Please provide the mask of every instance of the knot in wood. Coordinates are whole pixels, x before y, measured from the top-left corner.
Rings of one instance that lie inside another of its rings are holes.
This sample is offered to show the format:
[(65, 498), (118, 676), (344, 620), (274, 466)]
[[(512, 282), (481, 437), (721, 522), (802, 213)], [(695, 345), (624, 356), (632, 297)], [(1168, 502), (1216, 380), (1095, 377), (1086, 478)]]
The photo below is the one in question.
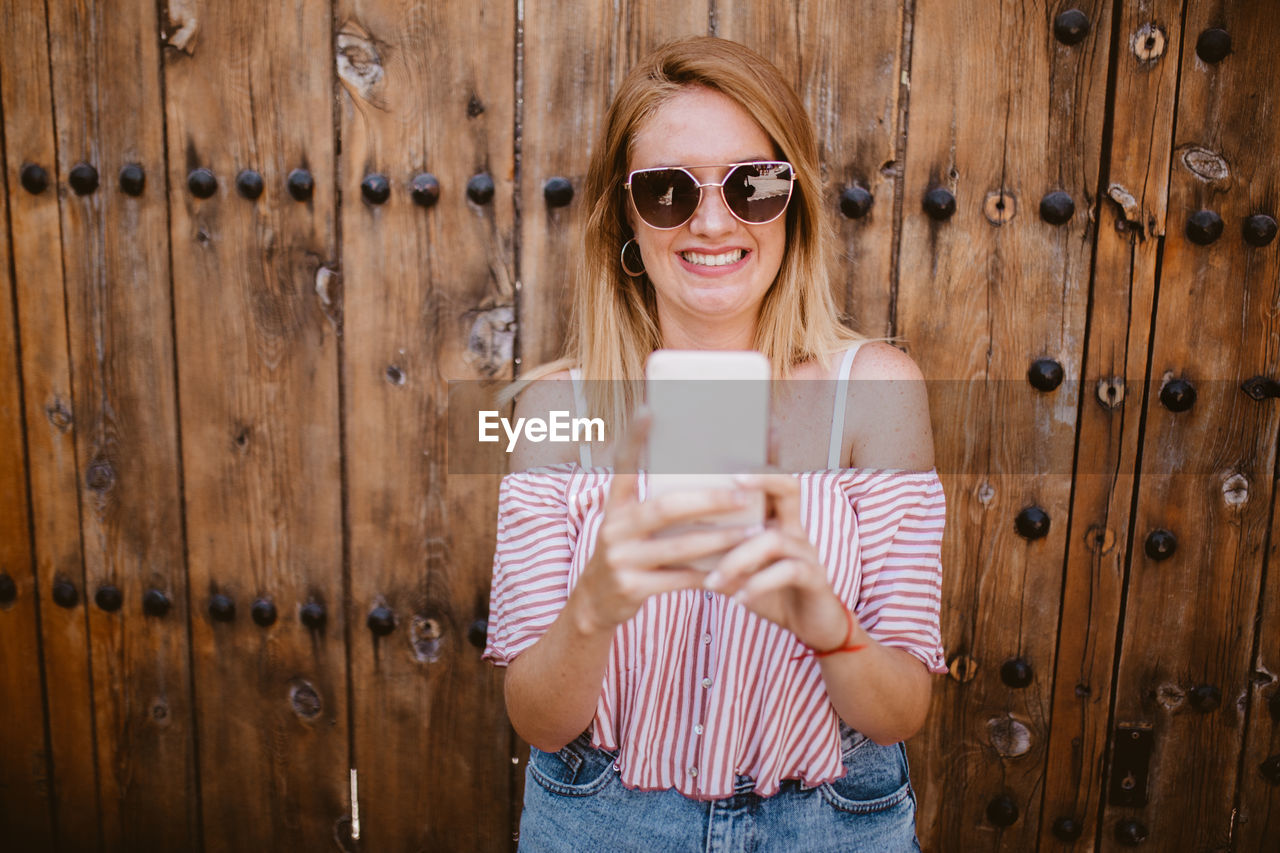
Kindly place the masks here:
[(1131, 36), (1130, 43), (1131, 50), (1137, 59), (1142, 62), (1155, 62), (1163, 56), (1166, 48), (1167, 38), (1163, 28), (1152, 22), (1148, 22), (1141, 27)]
[(988, 192), (984, 202), (984, 215), (994, 225), (1000, 226), (1010, 221), (1016, 215), (1016, 199), (1011, 193), (1005, 190)]
[(987, 724), (988, 739), (991, 746), (1003, 757), (1016, 757), (1027, 753), (1031, 747), (1031, 734), (1029, 729), (1026, 725), (1008, 715), (990, 718)]
[(1228, 507), (1240, 507), (1247, 503), (1249, 496), (1249, 481), (1244, 475), (1238, 472), (1231, 472), (1224, 480), (1222, 486), (1223, 499)]
[(978, 500), (984, 508), (988, 507), (995, 496), (996, 492), (993, 486), (987, 481), (983, 481), (978, 487), (976, 495)]
[(1204, 147), (1193, 145), (1183, 146), (1180, 155), (1180, 163), (1193, 175), (1204, 182), (1223, 181), (1230, 177), (1229, 167), (1225, 159), (1219, 154)]
[(414, 614), (410, 624), (410, 643), (415, 659), (420, 663), (433, 663), (438, 659), (440, 654), (443, 634), (443, 629), (440, 622), (436, 619)]
[(297, 680), (290, 686), (289, 696), (291, 707), (298, 716), (306, 720), (315, 719), (322, 711), (322, 701), (314, 687), (308, 682), (304, 680)]
[(1114, 546), (1116, 537), (1114, 531), (1107, 527), (1092, 525), (1087, 530), (1085, 536), (1086, 546), (1095, 553), (1104, 555), (1110, 552)]
[(960, 683), (966, 683), (970, 681), (976, 676), (977, 664), (972, 658), (962, 655), (957, 655), (950, 663), (948, 667), (950, 677)]
[(1104, 408), (1111, 410), (1117, 409), (1122, 405), (1125, 394), (1125, 384), (1123, 378), (1119, 377), (1101, 378), (1097, 384), (1097, 398)]

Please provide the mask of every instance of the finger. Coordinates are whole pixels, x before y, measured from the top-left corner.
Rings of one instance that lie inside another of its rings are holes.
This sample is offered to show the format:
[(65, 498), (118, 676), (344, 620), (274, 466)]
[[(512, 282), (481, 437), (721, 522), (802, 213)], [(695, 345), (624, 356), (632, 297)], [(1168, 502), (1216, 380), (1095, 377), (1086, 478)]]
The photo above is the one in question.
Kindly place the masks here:
[(639, 409), (618, 443), (614, 464), (614, 475), (611, 483), (607, 505), (609, 507), (638, 501), (638, 475), (640, 455), (648, 434), (651, 418), (647, 410)]
[[(651, 497), (637, 507), (632, 515), (636, 534), (643, 536), (659, 532), (674, 525), (700, 521), (712, 521), (729, 513), (741, 512), (751, 506), (754, 497), (748, 491), (733, 489), (691, 489), (667, 493), (657, 497)], [(732, 522), (721, 518), (722, 525)]]
[(654, 595), (682, 589), (700, 589), (706, 572), (690, 567), (674, 566), (649, 572), (642, 572), (640, 579), (635, 582), (635, 589), (646, 599)]
[(754, 575), (766, 570), (779, 561), (792, 560), (807, 564), (814, 561), (811, 544), (802, 542), (776, 529), (771, 529), (752, 537), (723, 556), (713, 573), (706, 580), (706, 587), (731, 596), (744, 586)]
[(776, 518), (788, 526), (802, 527), (800, 504), (800, 483), (797, 477), (782, 473), (738, 474), (734, 478), (737, 483), (745, 488), (755, 488), (764, 491), (767, 499), (768, 517)]
[[(681, 566), (697, 559), (722, 553), (742, 543), (749, 535), (749, 527), (726, 527), (705, 529), (657, 539), (634, 540), (615, 546), (611, 556), (619, 562), (639, 567), (654, 567)], [(703, 582), (700, 575), (699, 586)]]

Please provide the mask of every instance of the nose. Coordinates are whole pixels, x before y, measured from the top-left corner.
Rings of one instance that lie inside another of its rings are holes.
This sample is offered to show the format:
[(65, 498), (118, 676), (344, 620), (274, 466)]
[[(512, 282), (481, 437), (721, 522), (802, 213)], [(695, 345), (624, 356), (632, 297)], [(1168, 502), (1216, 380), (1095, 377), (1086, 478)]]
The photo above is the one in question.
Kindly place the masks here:
[(721, 187), (710, 185), (703, 187), (699, 204), (688, 224), (691, 233), (705, 237), (710, 237), (725, 234), (734, 230), (738, 222), (726, 206)]

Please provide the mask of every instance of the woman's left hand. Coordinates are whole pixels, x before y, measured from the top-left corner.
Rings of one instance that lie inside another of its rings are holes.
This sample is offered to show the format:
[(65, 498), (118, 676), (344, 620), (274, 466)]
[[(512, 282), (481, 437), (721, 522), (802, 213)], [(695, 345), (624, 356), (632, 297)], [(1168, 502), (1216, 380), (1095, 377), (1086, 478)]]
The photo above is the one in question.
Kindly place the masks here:
[(809, 540), (801, 522), (799, 481), (790, 475), (769, 473), (737, 476), (740, 488), (764, 490), (770, 517), (762, 531), (726, 553), (704, 583), (705, 588), (728, 595), (753, 612), (791, 631), (806, 646), (819, 651), (837, 648), (845, 641), (849, 625), (844, 606), (832, 588), (816, 549)]

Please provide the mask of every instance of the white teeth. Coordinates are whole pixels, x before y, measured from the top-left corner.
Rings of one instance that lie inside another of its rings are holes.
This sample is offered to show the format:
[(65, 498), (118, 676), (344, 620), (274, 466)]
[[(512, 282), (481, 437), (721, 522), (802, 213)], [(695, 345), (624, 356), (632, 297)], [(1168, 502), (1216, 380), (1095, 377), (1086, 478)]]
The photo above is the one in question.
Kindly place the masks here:
[(688, 262), (696, 265), (711, 266), (719, 266), (732, 264), (737, 262), (745, 255), (745, 251), (741, 249), (736, 249), (721, 254), (710, 255), (692, 251), (680, 252), (681, 256)]

